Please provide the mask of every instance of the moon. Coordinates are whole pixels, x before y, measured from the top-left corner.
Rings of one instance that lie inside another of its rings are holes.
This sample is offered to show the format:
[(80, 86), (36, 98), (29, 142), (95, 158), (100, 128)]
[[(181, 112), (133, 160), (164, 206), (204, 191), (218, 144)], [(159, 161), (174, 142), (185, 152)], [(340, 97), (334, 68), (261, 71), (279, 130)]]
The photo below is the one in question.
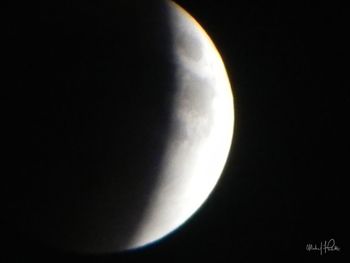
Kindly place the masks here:
[(56, 5), (46, 6), (46, 1), (35, 15), (21, 7), (21, 11), (14, 14), (28, 14), (23, 18), (13, 19), (15, 29), (8, 38), (12, 41), (10, 75), (14, 80), (5, 101), (12, 113), (4, 118), (7, 142), (2, 147), (7, 159), (3, 162), (11, 173), (5, 182), (7, 206), (4, 214), (9, 215), (8, 229), (17, 229), (23, 242), (41, 250), (45, 248), (84, 254), (101, 254), (132, 250), (148, 245), (160, 240), (184, 224), (201, 206), (213, 191), (223, 171), (232, 142), (234, 122), (234, 106), (232, 92), (224, 64), (214, 44), (200, 25), (181, 7), (170, 1), (139, 1), (136, 9), (134, 1), (102, 1), (101, 5), (78, 4), (62, 8)]
[(156, 186), (145, 215), (134, 237), (128, 245), (129, 249), (141, 247), (159, 240), (179, 227), (195, 213), (210, 195), (217, 183), (224, 168), (229, 152), (232, 140), (234, 124), (234, 111), (232, 89), (223, 62), (218, 51), (208, 35), (195, 19), (174, 2), (168, 2), (172, 30), (173, 54), (176, 71), (176, 82), (177, 89), (172, 117), (171, 132), (162, 163), (160, 180)]

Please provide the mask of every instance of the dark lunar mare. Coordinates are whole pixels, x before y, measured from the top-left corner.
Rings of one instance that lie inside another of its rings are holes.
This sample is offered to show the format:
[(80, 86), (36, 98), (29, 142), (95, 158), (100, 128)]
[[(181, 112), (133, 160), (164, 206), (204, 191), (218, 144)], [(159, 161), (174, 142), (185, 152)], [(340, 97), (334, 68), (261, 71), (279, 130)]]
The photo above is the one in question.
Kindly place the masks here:
[(129, 242), (142, 218), (157, 179), (161, 158), (167, 139), (175, 87), (170, 28), (166, 6), (163, 1), (60, 1), (10, 2), (6, 8), (7, 20), (5, 35), (5, 57), (2, 62), (6, 66), (1, 104), (2, 129), (4, 133), (2, 140), (3, 189), (4, 199), (5, 238), (9, 247), (13, 245), (30, 253), (52, 247), (69, 251), (93, 253), (98, 252), (115, 252)]

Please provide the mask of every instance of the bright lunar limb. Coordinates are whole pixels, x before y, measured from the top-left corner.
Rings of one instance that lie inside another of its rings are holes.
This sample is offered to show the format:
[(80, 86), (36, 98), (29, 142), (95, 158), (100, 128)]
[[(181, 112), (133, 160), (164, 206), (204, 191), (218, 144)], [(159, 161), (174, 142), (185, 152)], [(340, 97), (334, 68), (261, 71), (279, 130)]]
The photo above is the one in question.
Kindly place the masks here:
[(206, 33), (196, 21), (184, 10), (173, 2), (169, 2), (169, 11), (171, 19), (174, 49), (174, 57), (177, 70), (176, 77), (178, 89), (175, 100), (172, 122), (172, 129), (162, 166), (160, 180), (157, 185), (144, 219), (134, 237), (127, 247), (131, 249), (136, 248), (155, 242), (176, 229), (192, 216), (205, 201), (213, 190), (218, 181), (226, 162), (231, 144), (233, 134), (234, 116), (233, 97), (228, 77), (222, 60), (216, 48)]

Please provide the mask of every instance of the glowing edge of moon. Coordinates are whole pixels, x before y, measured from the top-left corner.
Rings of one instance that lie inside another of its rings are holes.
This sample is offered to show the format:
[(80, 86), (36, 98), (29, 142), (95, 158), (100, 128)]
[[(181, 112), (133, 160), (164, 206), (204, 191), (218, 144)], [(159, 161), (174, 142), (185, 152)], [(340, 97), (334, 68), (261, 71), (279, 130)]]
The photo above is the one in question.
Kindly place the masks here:
[[(171, 14), (174, 31), (178, 25), (179, 19), (195, 28), (203, 46), (205, 59), (207, 66), (200, 69), (208, 72), (200, 73), (205, 75), (206, 73), (214, 75), (217, 80), (215, 90), (217, 93), (213, 101), (214, 117), (214, 126), (207, 138), (201, 144), (194, 155), (189, 158), (185, 155), (188, 149), (185, 142), (170, 142), (167, 149), (164, 159), (164, 164), (161, 170), (162, 177), (156, 189), (155, 194), (152, 198), (151, 205), (136, 234), (128, 245), (127, 249), (135, 249), (149, 245), (163, 238), (178, 228), (190, 218), (201, 206), (207, 199), (216, 185), (224, 169), (232, 142), (234, 123), (234, 112), (233, 97), (229, 79), (226, 72), (224, 64), (218, 51), (208, 35), (195, 19), (176, 3), (169, 1), (169, 7)], [(180, 163), (184, 163), (183, 167), (178, 168)], [(175, 42), (175, 53), (177, 51)]]

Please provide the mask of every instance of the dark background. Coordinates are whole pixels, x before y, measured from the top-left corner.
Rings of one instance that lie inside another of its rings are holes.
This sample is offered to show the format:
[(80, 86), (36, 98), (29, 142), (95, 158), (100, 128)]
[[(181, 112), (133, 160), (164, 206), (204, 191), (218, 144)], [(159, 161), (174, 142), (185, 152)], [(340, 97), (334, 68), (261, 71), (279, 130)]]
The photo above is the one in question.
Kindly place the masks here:
[[(161, 259), (177, 262), (189, 259), (197, 261), (209, 259), (219, 262), (250, 262), (254, 259), (278, 258), (284, 261), (304, 259), (315, 262), (321, 259), (341, 262), (347, 252), (345, 236), (345, 216), (347, 209), (344, 192), (348, 151), (347, 109), (350, 99), (346, 92), (347, 87), (346, 34), (346, 14), (344, 6), (335, 2), (309, 4), (292, 1), (278, 4), (261, 1), (250, 3), (243, 1), (178, 1), (204, 28), (212, 38), (223, 58), (232, 84), (235, 103), (235, 127), (232, 147), (228, 161), (221, 179), (213, 194), (196, 215), (177, 231), (155, 245), (136, 251), (104, 256), (81, 256), (65, 254), (32, 244), (23, 244), (7, 228), (5, 237), (11, 239), (11, 246), (5, 250), (6, 262), (123, 262)], [(316, 251), (306, 252), (306, 244), (316, 244), (334, 238), (341, 251), (331, 252), (321, 256)]]

